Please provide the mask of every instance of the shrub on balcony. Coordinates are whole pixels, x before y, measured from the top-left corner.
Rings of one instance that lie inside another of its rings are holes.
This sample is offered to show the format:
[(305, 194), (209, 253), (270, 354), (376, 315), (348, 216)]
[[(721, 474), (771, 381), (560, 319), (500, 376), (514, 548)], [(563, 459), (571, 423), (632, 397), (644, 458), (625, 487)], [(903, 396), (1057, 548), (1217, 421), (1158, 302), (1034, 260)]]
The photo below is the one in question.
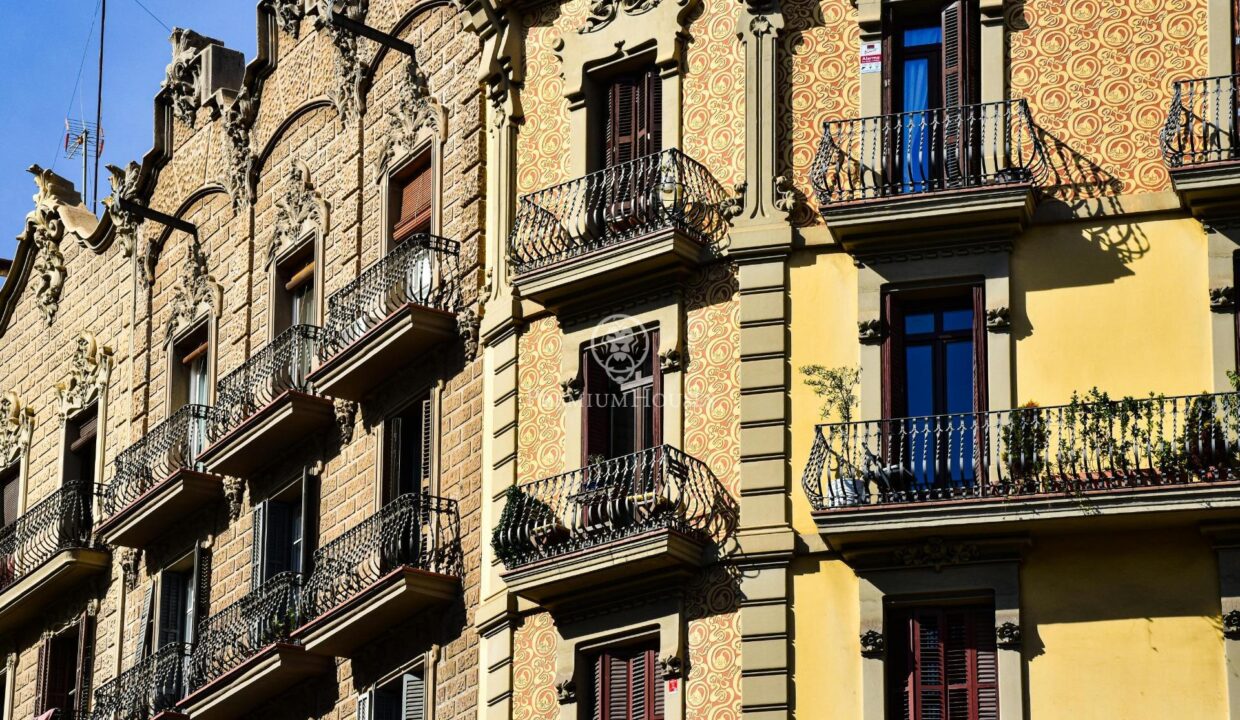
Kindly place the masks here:
[(1050, 429), (1047, 418), (1037, 402), (1029, 401), (1011, 413), (1006, 424), (1000, 430), (1001, 460), (1012, 479), (1024, 481), (1036, 478), (1046, 468), (1046, 453), (1050, 444)]

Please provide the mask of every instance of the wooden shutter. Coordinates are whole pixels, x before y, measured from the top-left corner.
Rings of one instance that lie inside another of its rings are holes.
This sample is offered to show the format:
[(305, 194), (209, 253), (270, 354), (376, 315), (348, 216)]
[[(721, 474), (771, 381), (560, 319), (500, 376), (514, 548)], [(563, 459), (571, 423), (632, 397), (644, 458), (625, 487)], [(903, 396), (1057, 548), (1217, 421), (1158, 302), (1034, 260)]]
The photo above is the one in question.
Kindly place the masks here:
[(307, 575), (312, 571), (313, 549), (316, 543), (317, 533), (317, 522), (319, 511), (319, 479), (307, 470), (304, 470), (301, 489), (301, 511), (300, 515), (301, 547), (300, 571)]
[(153, 630), (152, 625), (155, 585), (153, 581), (148, 587), (144, 597), (140, 619), (139, 631), (141, 635), (139, 649), (139, 658), (145, 658), (151, 653), (153, 638)]
[(611, 384), (603, 367), (595, 361), (589, 346), (583, 348), (580, 364), (584, 380), (582, 396), (583, 414), (583, 466), (589, 466), (592, 454), (607, 458), (611, 457), (611, 444), (610, 409), (607, 405), (611, 391)]
[(212, 569), (211, 564), (212, 559), (210, 550), (196, 544), (193, 559), (193, 619), (189, 628), (188, 637), (191, 643), (197, 638), (199, 629), (209, 616), (210, 608), (210, 593)]
[(657, 680), (655, 650), (650, 648), (610, 650), (600, 654), (595, 663), (594, 676), (592, 720), (663, 720), (664, 701), (662, 683)]
[(3, 513), (2, 522), (5, 527), (16, 521), (20, 498), (19, 488), (20, 470), (16, 462), (7, 473), (3, 480), (2, 500), (3, 506)]
[(985, 318), (985, 301), (984, 286), (980, 284), (972, 288), (973, 324), (973, 379), (975, 423), (974, 430), (975, 437), (974, 444), (976, 475), (981, 483), (985, 477), (986, 447), (983, 436), (986, 420), (982, 414), (988, 410), (987, 332)]
[(371, 716), (370, 712), (371, 704), (371, 690), (360, 694), (357, 700), (357, 705), (356, 720), (370, 720)]
[(78, 624), (78, 642), (76, 658), (76, 669), (74, 689), (75, 711), (80, 715), (88, 708), (92, 682), (94, 651), (95, 617), (84, 612)]
[(158, 636), (157, 649), (172, 643), (179, 642), (183, 636), (187, 611), (186, 595), (188, 588), (188, 579), (183, 573), (163, 571), (160, 577)]
[(402, 458), (403, 436), (404, 430), (402, 417), (394, 416), (387, 421), (388, 435), (388, 466), (386, 470), (387, 497), (385, 502), (390, 502), (400, 496), (400, 480), (402, 468)]
[(402, 709), (402, 720), (425, 720), (426, 691), (424, 679), (417, 673), (404, 673), (402, 680), (402, 694), (403, 698)]
[(430, 398), (426, 398), (421, 401), (420, 414), (420, 431), (419, 458), (420, 490), (429, 490), (432, 468), (433, 446), (433, 437), (432, 406)]
[(897, 658), (891, 699), (902, 712), (897, 716), (913, 720), (929, 719), (956, 720), (998, 720), (998, 686), (993, 607), (946, 606), (910, 609), (901, 613), (893, 629), (904, 648), (903, 658)]
[(639, 123), (636, 134), (638, 157), (659, 152), (662, 146), (661, 129), (662, 97), (662, 82), (656, 69), (650, 68), (642, 78), (642, 91), (637, 99), (640, 104)]
[(883, 317), (882, 321), (884, 332), (882, 348), (882, 419), (894, 419), (903, 407), (903, 312), (895, 292), (888, 292), (883, 299)]
[(393, 229), (393, 241), (397, 244), (414, 234), (428, 231), (431, 223), (432, 203), (432, 175), (429, 161), (423, 161), (412, 173), (399, 182), (395, 198), (397, 206), (396, 219)]
[(608, 98), (608, 119), (606, 153), (606, 167), (613, 167), (632, 161), (636, 155), (636, 123), (637, 110), (635, 103), (638, 87), (637, 78), (627, 75), (615, 79), (610, 86)]
[(266, 566), (266, 556), (265, 547), (266, 541), (267, 501), (263, 501), (254, 507), (252, 514), (252, 577), (251, 590), (257, 589), (262, 583), (265, 578)]
[(44, 638), (39, 646), (37, 664), (36, 689), (36, 714), (40, 715), (55, 706), (49, 705), (49, 699), (48, 695), (50, 683), (51, 663), (53, 638)]
[(658, 358), (659, 334), (657, 330), (652, 330), (647, 335), (647, 342), (650, 348), (649, 359), (648, 359), (652, 381), (649, 396), (646, 401), (650, 404), (652, 446), (662, 445), (664, 399), (663, 394), (663, 382), (661, 365)]
[(961, 184), (968, 175), (969, 163), (969, 137), (974, 134), (976, 122), (973, 117), (975, 110), (969, 107), (975, 102), (973, 89), (976, 72), (973, 49), (975, 45), (970, 0), (952, 0), (942, 10), (943, 61), (942, 74), (942, 96), (945, 115), (943, 125), (943, 154), (944, 182), (948, 187)]

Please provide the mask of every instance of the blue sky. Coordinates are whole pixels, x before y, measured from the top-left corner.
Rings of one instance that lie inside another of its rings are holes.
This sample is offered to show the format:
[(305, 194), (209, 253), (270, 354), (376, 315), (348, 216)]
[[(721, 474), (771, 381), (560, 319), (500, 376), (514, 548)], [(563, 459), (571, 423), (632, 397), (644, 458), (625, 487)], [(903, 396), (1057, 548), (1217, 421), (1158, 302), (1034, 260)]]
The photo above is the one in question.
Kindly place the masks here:
[[(5, 48), (0, 75), (0, 255), (11, 259), (26, 212), (30, 212), (35, 185), (25, 168), (34, 163), (53, 168), (81, 188), (81, 162), (63, 157), (65, 117), (95, 119), (100, 0), (43, 0), (31, 3), (5, 3), (5, 21), (0, 24), (0, 47)], [(170, 58), (169, 31), (160, 25), (188, 27), (243, 52), (248, 63), (256, 53), (256, 0), (129, 0), (107, 0), (103, 102), (104, 147), (100, 169), (101, 199), (108, 187), (103, 163), (121, 164), (140, 159), (152, 146), (153, 101)]]

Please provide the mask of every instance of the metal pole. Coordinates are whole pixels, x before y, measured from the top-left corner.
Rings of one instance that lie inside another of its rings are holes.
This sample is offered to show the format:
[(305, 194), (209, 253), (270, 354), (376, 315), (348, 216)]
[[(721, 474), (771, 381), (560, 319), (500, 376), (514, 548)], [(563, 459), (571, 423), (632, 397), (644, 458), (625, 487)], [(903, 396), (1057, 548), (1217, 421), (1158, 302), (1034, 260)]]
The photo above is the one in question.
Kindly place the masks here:
[(82, 197), (84, 202), (88, 192), (88, 164), (89, 154), (88, 150), (90, 139), (89, 129), (84, 128), (81, 135), (82, 148), (82, 162), (83, 182)]
[[(106, 21), (106, 10), (107, 0), (101, 0), (101, 14), (99, 44), (96, 120), (96, 135), (101, 136), (102, 91), (103, 83), (104, 48), (104, 32)], [(100, 152), (98, 136), (96, 142), (93, 184), (94, 190), (92, 197), (92, 212), (97, 212), (97, 202), (99, 175)]]

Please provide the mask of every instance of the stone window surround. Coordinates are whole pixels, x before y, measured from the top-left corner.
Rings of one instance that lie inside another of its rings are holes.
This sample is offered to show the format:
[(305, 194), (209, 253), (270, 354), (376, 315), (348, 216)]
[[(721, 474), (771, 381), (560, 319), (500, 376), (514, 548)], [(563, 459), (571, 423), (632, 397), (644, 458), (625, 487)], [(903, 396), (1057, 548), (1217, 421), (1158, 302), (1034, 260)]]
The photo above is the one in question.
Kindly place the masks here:
[(281, 272), (288, 260), (305, 251), (307, 247), (311, 248), (310, 253), (314, 263), (314, 275), (312, 281), (315, 293), (314, 324), (320, 327), (324, 324), (326, 299), (324, 295), (325, 255), (324, 251), (326, 228), (319, 228), (315, 231), (305, 233), (295, 242), (280, 251), (272, 261), (269, 272), (269, 307), (268, 311), (269, 341), (274, 341), (284, 330), (278, 328), (277, 315), (279, 311), (277, 299), (283, 291), (284, 281), (281, 276)]
[[(682, 601), (678, 595), (670, 595), (649, 602), (581, 618), (557, 618), (555, 625), (557, 666), (556, 683), (557, 688), (571, 684), (572, 691), (561, 694), (559, 720), (575, 720), (586, 715), (585, 703), (589, 696), (590, 670), (586, 660), (589, 656), (610, 646), (656, 639), (658, 646), (657, 659), (678, 658), (682, 664), (687, 655), (687, 624)], [(682, 720), (685, 713), (685, 693), (683, 679), (687, 672), (681, 672), (681, 689), (674, 694), (665, 691), (665, 720)], [(665, 682), (660, 669), (655, 667), (656, 682)]]
[[(435, 691), (437, 687), (436, 676), (437, 659), (438, 655), (437, 647), (433, 647), (413, 659), (382, 675), (376, 680), (363, 688), (359, 688), (359, 694), (368, 693), (387, 683), (400, 678), (405, 672), (421, 671), (425, 690), (424, 720), (435, 720), (436, 714)], [(373, 706), (370, 711), (373, 715)]]
[(432, 208), (430, 234), (441, 235), (443, 231), (443, 150), (446, 139), (446, 121), (442, 116), (438, 126), (445, 129), (439, 132), (424, 128), (418, 134), (412, 148), (408, 149), (401, 147), (395, 148), (399, 154), (378, 179), (380, 187), (380, 220), (384, 242), (384, 254), (394, 249), (392, 242), (392, 230), (394, 221), (393, 178), (398, 177), (414, 163), (429, 154), (430, 160)]
[[(94, 406), (96, 413), (95, 463), (94, 476), (96, 485), (103, 483), (105, 479), (110, 380), (114, 361), (111, 349), (98, 341), (91, 333), (84, 331), (77, 336), (78, 349), (72, 355), (70, 372), (56, 388), (60, 396), (58, 412), (60, 423), (58, 432), (59, 442), (56, 472), (58, 484), (64, 482), (65, 460), (69, 447), (67, 434), (68, 422)], [(23, 465), (20, 509), (24, 513), (27, 507), (27, 467)], [(100, 517), (102, 498), (101, 493), (92, 493), (92, 510), (95, 517)]]
[[(678, 352), (684, 358), (684, 322), (683, 300), (678, 294), (648, 300), (637, 307), (625, 308), (623, 327), (658, 329), (658, 347), (651, 350), (654, 362), (659, 363), (661, 358)], [(683, 449), (684, 403), (684, 375), (683, 362), (662, 371), (662, 443)], [(581, 353), (583, 346), (592, 340), (598, 322), (614, 316), (600, 317), (591, 316), (573, 319), (560, 318), (563, 333), (561, 364), (566, 382), (574, 380), (582, 383)], [(583, 431), (583, 398), (579, 395), (573, 399), (565, 399), (565, 455), (568, 468), (578, 467), (582, 453)]]
[[(983, 593), (994, 597), (996, 628), (1006, 623), (1020, 624), (1019, 560), (1010, 559), (936, 569), (931, 567), (889, 568), (858, 571), (860, 615), (859, 637), (871, 631), (883, 634), (886, 600), (915, 597), (928, 603), (973, 597)], [(997, 647), (1000, 717), (1020, 717), (1023, 711), (1024, 687), (1021, 649), (1017, 646)], [(885, 660), (883, 654), (875, 653), (862, 658), (862, 720), (882, 720), (886, 718)]]
[(680, 149), (682, 145), (682, 83), (684, 71), (684, 48), (690, 40), (686, 22), (698, 5), (698, 0), (655, 0), (653, 6), (635, 15), (619, 8), (610, 21), (588, 32), (570, 29), (558, 40), (557, 51), (564, 80), (563, 93), (568, 103), (570, 137), (588, 139), (585, 143), (570, 143), (569, 175), (573, 178), (583, 177), (600, 165), (594, 140), (598, 135), (599, 121), (605, 114), (598, 111), (603, 102), (601, 85), (608, 78), (641, 66), (652, 65), (658, 69), (662, 84), (661, 136), (663, 149)]
[(176, 350), (186, 340), (205, 326), (207, 333), (207, 380), (209, 405), (214, 405), (216, 393), (217, 366), (216, 361), (219, 316), (213, 311), (203, 314), (170, 337), (169, 341), (166, 345), (167, 353), (168, 380), (165, 384), (165, 392), (167, 417), (178, 409), (173, 407), (173, 389), (172, 378), (179, 360)]
[(431, 401), (432, 441), (431, 475), (428, 487), (424, 488), (426, 492), (432, 495), (440, 495), (442, 447), (441, 435), (444, 382), (440, 379), (428, 382), (420, 383), (400, 402), (385, 410), (385, 414), (377, 435), (379, 450), (376, 454), (375, 469), (375, 493), (374, 508), (377, 513), (384, 505), (384, 490), (387, 456), (386, 448), (387, 436), (387, 424), (392, 416), (411, 407), (418, 398), (426, 394)]
[(1217, 568), (1220, 596), (1220, 611), (1227, 682), (1227, 697), (1228, 717), (1234, 719), (1240, 718), (1240, 633), (1228, 629), (1228, 615), (1240, 611), (1240, 525), (1232, 523), (1204, 525), (1201, 530), (1212, 542), (1217, 558)]
[(4, 677), (4, 691), (0, 701), (0, 717), (7, 718), (14, 718), (15, 685), (16, 687), (18, 652), (7, 652), (4, 656), (4, 667), (0, 671)]
[[(920, 287), (977, 284), (979, 280), (984, 284), (985, 303), (987, 311), (1009, 308), (1010, 258), (1008, 253), (1000, 251), (948, 257), (937, 257), (895, 262), (870, 264), (858, 268), (858, 323), (882, 321), (883, 292), (890, 288), (916, 284)], [(989, 330), (987, 336), (987, 372), (989, 409), (1008, 409), (1013, 403), (1012, 379), (1014, 358), (1010, 333)], [(882, 343), (862, 343), (860, 349), (861, 387), (858, 420), (882, 418)]]

